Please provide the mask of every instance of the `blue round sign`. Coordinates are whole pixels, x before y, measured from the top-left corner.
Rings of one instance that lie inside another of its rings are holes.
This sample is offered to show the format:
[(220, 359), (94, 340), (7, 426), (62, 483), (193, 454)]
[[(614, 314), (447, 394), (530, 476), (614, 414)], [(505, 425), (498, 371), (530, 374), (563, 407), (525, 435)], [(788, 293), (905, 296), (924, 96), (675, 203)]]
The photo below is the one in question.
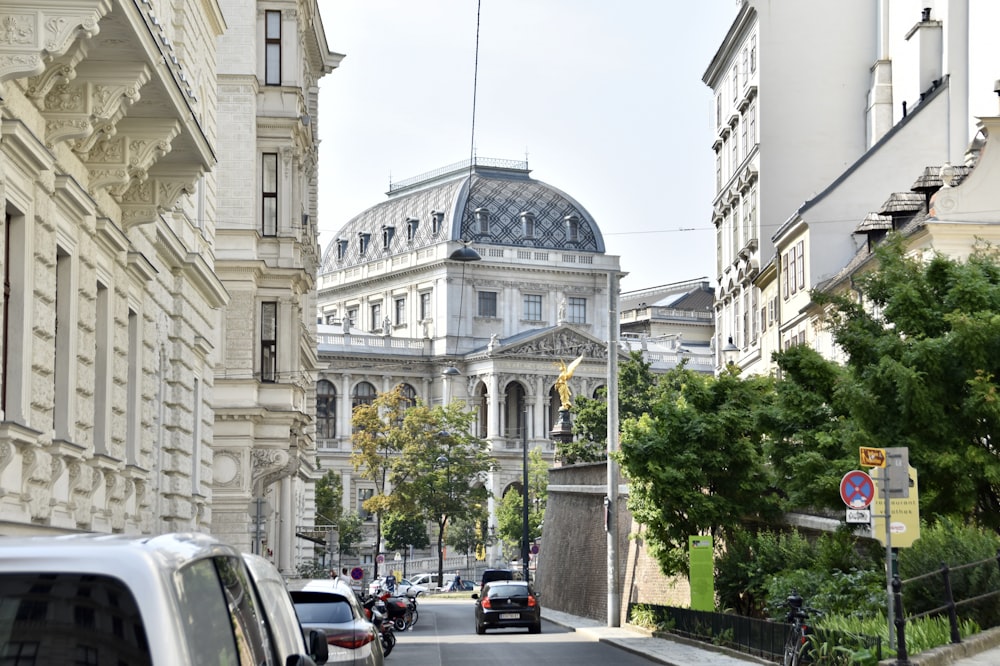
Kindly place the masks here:
[(840, 485), (841, 498), (849, 508), (858, 509), (867, 508), (873, 500), (875, 491), (872, 479), (865, 471), (855, 470), (844, 475)]
[(350, 574), (353, 580), (361, 580), (364, 574), (364, 570), (360, 567), (353, 567)]

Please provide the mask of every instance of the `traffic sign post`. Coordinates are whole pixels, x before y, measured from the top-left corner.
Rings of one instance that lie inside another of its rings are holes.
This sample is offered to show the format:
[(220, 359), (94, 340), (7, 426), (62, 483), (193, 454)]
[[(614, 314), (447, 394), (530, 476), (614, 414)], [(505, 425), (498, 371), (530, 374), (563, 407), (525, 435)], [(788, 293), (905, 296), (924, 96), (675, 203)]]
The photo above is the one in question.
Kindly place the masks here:
[(863, 509), (868, 507), (874, 498), (875, 487), (871, 477), (865, 471), (853, 470), (843, 476), (840, 486), (840, 496), (849, 509)]

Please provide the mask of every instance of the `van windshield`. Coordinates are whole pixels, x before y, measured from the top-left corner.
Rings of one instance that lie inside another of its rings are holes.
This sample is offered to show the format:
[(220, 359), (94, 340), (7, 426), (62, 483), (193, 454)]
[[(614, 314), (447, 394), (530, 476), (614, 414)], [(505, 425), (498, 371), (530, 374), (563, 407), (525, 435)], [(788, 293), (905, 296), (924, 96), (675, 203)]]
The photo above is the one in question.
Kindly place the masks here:
[(128, 664), (136, 666), (150, 666), (153, 662), (147, 642), (145, 626), (135, 599), (128, 587), (120, 580), (106, 576), (71, 572), (61, 573), (25, 573), (0, 574), (0, 652), (3, 656), (3, 663), (63, 663), (69, 658), (75, 664)]

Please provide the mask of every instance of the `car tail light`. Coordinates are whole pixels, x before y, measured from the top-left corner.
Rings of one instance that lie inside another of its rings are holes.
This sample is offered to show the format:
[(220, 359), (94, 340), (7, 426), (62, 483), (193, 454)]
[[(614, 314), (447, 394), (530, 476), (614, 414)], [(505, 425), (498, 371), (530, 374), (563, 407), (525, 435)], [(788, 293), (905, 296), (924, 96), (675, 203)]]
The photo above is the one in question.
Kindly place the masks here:
[(529, 595), (528, 598), (527, 603), (528, 607), (534, 607), (538, 604), (534, 595)]
[(482, 600), (482, 607), (487, 609), (491, 608), (491, 602), (489, 598), (490, 597), (483, 597)]
[(366, 630), (326, 630), (327, 644), (349, 649), (358, 649), (375, 640), (375, 634), (371, 628)]

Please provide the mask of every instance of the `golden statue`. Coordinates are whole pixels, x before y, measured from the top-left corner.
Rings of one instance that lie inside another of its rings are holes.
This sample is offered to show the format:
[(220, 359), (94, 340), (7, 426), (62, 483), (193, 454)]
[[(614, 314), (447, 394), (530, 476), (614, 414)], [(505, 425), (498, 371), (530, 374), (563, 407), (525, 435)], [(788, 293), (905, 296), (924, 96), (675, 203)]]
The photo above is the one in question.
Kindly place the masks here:
[(569, 379), (573, 376), (575, 370), (585, 357), (582, 355), (571, 362), (568, 366), (561, 360), (559, 361), (560, 373), (555, 382), (555, 385), (560, 397), (561, 403), (561, 409), (566, 410), (570, 409), (571, 405), (570, 398), (570, 390), (568, 384)]

